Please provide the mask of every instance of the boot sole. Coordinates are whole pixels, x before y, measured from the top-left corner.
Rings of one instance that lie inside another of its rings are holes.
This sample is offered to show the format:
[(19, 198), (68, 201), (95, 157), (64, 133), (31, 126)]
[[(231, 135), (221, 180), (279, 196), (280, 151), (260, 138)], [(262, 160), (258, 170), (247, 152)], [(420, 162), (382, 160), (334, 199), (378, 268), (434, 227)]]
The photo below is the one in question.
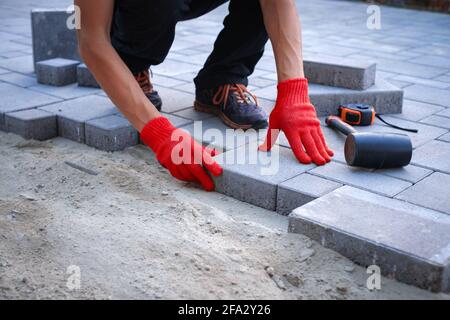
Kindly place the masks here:
[(255, 124), (239, 124), (233, 121), (229, 118), (218, 108), (214, 106), (207, 105), (195, 100), (194, 103), (194, 109), (197, 111), (217, 115), (222, 121), (224, 123), (228, 126), (233, 129), (238, 129), (247, 130), (252, 128), (255, 129), (262, 129), (267, 128), (268, 124), (266, 120), (262, 120), (254, 123)]

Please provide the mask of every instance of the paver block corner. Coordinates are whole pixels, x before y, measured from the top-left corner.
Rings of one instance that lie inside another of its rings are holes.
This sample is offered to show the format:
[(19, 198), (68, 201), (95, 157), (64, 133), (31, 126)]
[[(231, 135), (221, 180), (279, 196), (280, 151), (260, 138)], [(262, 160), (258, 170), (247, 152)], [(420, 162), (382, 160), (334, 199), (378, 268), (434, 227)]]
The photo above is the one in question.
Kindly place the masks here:
[(328, 193), (342, 186), (342, 184), (306, 173), (305, 173), (283, 182), (278, 185), (276, 211), (283, 215), (287, 215), (295, 209)]
[(112, 115), (87, 121), (85, 125), (85, 132), (86, 144), (88, 145), (104, 151), (119, 151), (132, 146), (137, 145), (139, 140), (138, 133), (126, 119), (117, 115)]
[(6, 131), (17, 134), (26, 139), (33, 139), (42, 141), (53, 138), (57, 136), (57, 120), (55, 115), (45, 111), (37, 109), (29, 109), (5, 114), (5, 120)]
[(349, 59), (339, 57), (327, 56), (323, 55), (306, 56), (304, 62), (305, 74), (310, 82), (329, 86), (345, 88), (357, 90), (364, 90), (374, 85), (376, 76), (376, 63), (361, 60)]
[(216, 156), (217, 161), (223, 166), (223, 174), (218, 177), (213, 177), (216, 187), (216, 191), (248, 203), (274, 211), (276, 210), (277, 190), (278, 184), (302, 173), (314, 167), (314, 165), (300, 165), (292, 153), (290, 149), (278, 146), (274, 146), (271, 152), (261, 152), (257, 150), (258, 144), (256, 141)]
[(56, 86), (64, 86), (73, 83), (77, 82), (77, 68), (79, 61), (60, 58), (48, 59), (50, 60), (41, 61), (36, 64), (36, 74), (38, 83)]
[(100, 88), (100, 86), (91, 72), (88, 68), (84, 63), (77, 65), (77, 81), (79, 86), (83, 87), (87, 87)]
[(434, 291), (440, 291), (449, 292), (450, 288), (450, 216), (445, 214), (394, 199), (388, 198), (348, 186), (344, 186), (293, 211), (289, 217), (289, 232), (303, 234), (320, 243), (324, 246), (340, 253), (362, 266), (377, 265), (383, 274), (403, 282)]
[(58, 122), (58, 130), (59, 136), (78, 142), (83, 143), (85, 142), (85, 122), (98, 118), (100, 118), (118, 113), (117, 109), (108, 98), (96, 95), (92, 95), (42, 107), (40, 109), (51, 113), (56, 114)]

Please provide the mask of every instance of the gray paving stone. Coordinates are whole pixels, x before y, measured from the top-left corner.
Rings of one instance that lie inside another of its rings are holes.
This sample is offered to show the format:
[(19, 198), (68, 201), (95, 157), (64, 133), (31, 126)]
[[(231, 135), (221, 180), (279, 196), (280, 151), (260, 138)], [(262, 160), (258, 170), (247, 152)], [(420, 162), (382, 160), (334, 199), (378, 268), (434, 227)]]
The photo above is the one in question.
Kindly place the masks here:
[(178, 78), (174, 76), (176, 76), (182, 74), (199, 71), (200, 67), (198, 65), (167, 59), (161, 64), (156, 66), (151, 67), (154, 73), (154, 74)]
[(78, 84), (74, 83), (66, 86), (56, 87), (55, 86), (38, 84), (34, 86), (29, 87), (28, 89), (38, 92), (40, 92), (60, 98), (65, 99), (72, 99), (84, 96), (90, 95), (97, 94), (102, 91), (96, 88), (79, 87)]
[(275, 146), (270, 153), (258, 152), (256, 143), (251, 143), (238, 148), (216, 156), (217, 161), (222, 165), (224, 171), (220, 177), (214, 177), (216, 191), (248, 203), (264, 208), (275, 211), (276, 207), (277, 191), (277, 185), (312, 168), (313, 165), (300, 165), (290, 150), (283, 147)]
[(439, 171), (446, 173), (450, 173), (450, 143), (435, 140), (428, 143), (417, 149), (413, 152), (412, 163), (420, 166), (434, 170)]
[(139, 138), (139, 134), (126, 119), (117, 115), (112, 115), (87, 121), (85, 125), (85, 134), (86, 144), (100, 150), (112, 152), (113, 151), (118, 151), (138, 144)]
[(70, 12), (68, 14), (66, 9), (34, 9), (31, 13), (34, 64), (40, 61), (46, 60), (58, 57), (75, 60), (81, 60), (78, 52), (78, 48), (75, 30), (67, 29), (67, 20), (74, 13)]
[(193, 106), (193, 101), (194, 103), (195, 98), (194, 94), (190, 93), (183, 92), (169, 88), (159, 87), (157, 89), (163, 101), (162, 111), (169, 113), (171, 113), (185, 109)]
[(21, 51), (9, 51), (1, 53), (0, 52), (0, 57), (3, 58), (8, 58), (6, 59), (20, 57), (29, 56), (29, 53), (28, 53)]
[(416, 64), (416, 63), (377, 58), (377, 67), (379, 70), (391, 72), (412, 76), (426, 78), (430, 79), (443, 74), (442, 68), (435, 67)]
[(93, 75), (84, 63), (77, 65), (77, 81), (79, 86), (83, 87), (87, 87), (100, 88), (100, 86)]
[(450, 108), (445, 108), (447, 109), (444, 109), (441, 111), (436, 114), (443, 117), (445, 117), (450, 118)]
[(0, 81), (2, 81), (16, 85), (24, 88), (36, 85), (37, 81), (36, 78), (26, 75), (21, 74), (19, 73), (12, 72), (4, 74), (0, 74)]
[(34, 71), (33, 60), (31, 54), (26, 56), (19, 57), (7, 59), (0, 59), (0, 68), (3, 68), (8, 70), (25, 74), (32, 74)]
[(4, 118), (5, 113), (10, 112), (19, 111), (60, 101), (60, 99), (43, 94), (24, 89), (10, 84), (4, 83), (0, 83), (0, 130), (4, 131), (6, 130)]
[(10, 52), (18, 51), (26, 49), (28, 47), (25, 45), (21, 44), (6, 40), (7, 41), (2, 41), (2, 46), (0, 49), (0, 55), (4, 55), (5, 53)]
[(420, 121), (423, 123), (429, 124), (435, 126), (443, 128), (450, 129), (450, 118), (444, 117), (437, 115), (432, 115)]
[(405, 98), (418, 101), (425, 102), (446, 107), (450, 107), (450, 90), (440, 89), (422, 85), (415, 85), (405, 88)]
[(372, 86), (375, 82), (376, 64), (371, 62), (360, 60), (340, 58), (324, 55), (320, 56), (314, 55), (316, 56), (305, 56), (304, 63), (305, 74), (311, 83), (315, 83), (330, 86), (359, 90), (367, 89)]
[[(366, 103), (375, 105), (379, 113), (387, 114), (394, 113), (401, 113), (402, 107), (403, 94), (402, 90), (383, 80), (377, 80), (375, 85), (366, 90), (353, 90), (326, 86), (314, 84), (309, 84), (309, 94), (312, 102), (316, 108), (318, 115), (322, 116), (336, 113), (339, 105), (343, 103)], [(252, 92), (259, 97), (272, 100), (276, 98), (277, 90), (275, 86), (257, 90)]]
[(342, 186), (342, 184), (305, 173), (283, 182), (278, 185), (277, 194), (277, 200), (276, 211), (283, 215), (287, 215), (295, 209), (328, 193)]
[(447, 83), (439, 81), (427, 79), (424, 79), (419, 77), (415, 77), (403, 75), (399, 75), (391, 78), (393, 80), (405, 82), (413, 84), (419, 84), (437, 88), (442, 89), (447, 89), (450, 87), (450, 83)]
[(413, 183), (416, 183), (431, 174), (434, 171), (427, 169), (423, 168), (412, 165), (405, 166), (407, 167), (388, 169), (384, 169), (376, 170), (376, 172), (382, 174)]
[(62, 102), (40, 108), (40, 109), (57, 115), (59, 136), (82, 143), (85, 143), (85, 122), (98, 118), (119, 113), (115, 106), (111, 103), (109, 99), (101, 96), (94, 95)]
[(439, 137), (438, 140), (447, 141), (445, 142), (450, 142), (450, 132), (448, 133), (447, 133)]
[(53, 138), (57, 136), (57, 123), (56, 116), (50, 113), (36, 109), (31, 109), (5, 114), (5, 121), (6, 131), (14, 133), (19, 135), (26, 139), (45, 140)]
[(195, 121), (195, 122), (183, 127), (183, 129), (189, 132), (194, 139), (203, 144), (213, 146), (219, 150), (231, 150), (251, 142), (264, 139), (266, 131), (262, 130), (257, 131), (250, 129), (246, 131), (240, 130), (235, 130), (228, 127), (217, 117), (213, 117), (202, 121)]
[(404, 99), (403, 104), (402, 113), (398, 114), (393, 114), (392, 117), (400, 118), (405, 120), (414, 121), (418, 121), (423, 119), (431, 115), (439, 112), (445, 109), (439, 106), (433, 105), (428, 103), (424, 103), (416, 101)]
[(192, 107), (193, 108), (189, 108), (173, 113), (174, 115), (182, 117), (190, 120), (197, 121), (206, 120), (206, 119), (214, 117), (214, 115), (202, 112), (194, 111), (196, 110)]
[(77, 67), (80, 61), (58, 58), (48, 60), (40, 61), (36, 63), (36, 69), (37, 81), (42, 84), (57, 86), (64, 86), (73, 83), (77, 82)]
[(193, 120), (186, 119), (175, 115), (162, 112), (162, 115), (169, 119), (172, 124), (176, 127), (182, 127), (190, 124), (193, 123)]
[(420, 206), (443, 212), (450, 215), (450, 199), (448, 191), (450, 188), (450, 175), (437, 172), (435, 172), (421, 181), (396, 196), (396, 198), (401, 199)]
[(412, 184), (406, 181), (398, 179), (365, 169), (352, 167), (336, 162), (332, 162), (327, 165), (315, 168), (309, 172), (309, 173), (344, 184), (359, 188), (386, 196), (392, 197), (411, 186)]
[(408, 61), (416, 63), (418, 64), (431, 66), (450, 69), (450, 59), (447, 57), (432, 55), (424, 55), (420, 57)]
[(289, 217), (289, 231), (295, 233), (301, 233), (317, 241), (326, 247), (336, 251), (363, 266), (376, 265), (380, 268), (382, 274), (406, 283), (434, 291), (443, 291), (448, 292), (450, 288), (449, 269), (450, 219), (448, 215), (401, 201), (384, 197), (368, 192), (345, 186), (334, 191), (293, 211)]
[(450, 76), (448, 75), (442, 75), (444, 76), (439, 76), (433, 79), (433, 80), (443, 82), (449, 83), (450, 85)]
[(152, 82), (156, 88), (155, 88), (158, 92), (158, 87), (160, 86), (170, 88), (187, 83), (184, 81), (169, 77), (167, 77), (162, 75), (158, 75), (153, 78), (152, 77)]

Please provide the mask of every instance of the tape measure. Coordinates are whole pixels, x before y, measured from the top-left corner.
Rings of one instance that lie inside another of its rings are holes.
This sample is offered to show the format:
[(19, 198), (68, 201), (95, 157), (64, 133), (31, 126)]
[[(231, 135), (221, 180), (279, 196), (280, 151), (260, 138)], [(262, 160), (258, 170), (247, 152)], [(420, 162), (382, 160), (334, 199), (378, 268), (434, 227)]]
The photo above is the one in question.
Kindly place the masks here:
[(373, 125), (376, 116), (380, 120), (387, 125), (396, 129), (411, 132), (417, 133), (419, 131), (417, 129), (413, 129), (400, 127), (387, 122), (383, 119), (382, 119), (380, 115), (376, 113), (375, 109), (372, 105), (366, 104), (341, 104), (338, 109), (338, 115), (341, 119), (343, 121), (349, 124), (357, 126), (366, 126)]
[(345, 105), (340, 105), (338, 109), (341, 120), (347, 123), (352, 125), (363, 126), (368, 126), (373, 124), (375, 119), (376, 114), (374, 106), (363, 104), (347, 104)]

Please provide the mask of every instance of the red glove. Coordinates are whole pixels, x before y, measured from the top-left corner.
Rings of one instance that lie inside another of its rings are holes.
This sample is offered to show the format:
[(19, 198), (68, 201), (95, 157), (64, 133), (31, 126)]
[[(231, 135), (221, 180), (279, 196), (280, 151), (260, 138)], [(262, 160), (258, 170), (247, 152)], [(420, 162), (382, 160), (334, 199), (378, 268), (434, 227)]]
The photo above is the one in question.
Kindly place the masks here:
[(276, 141), (280, 130), (284, 132), (297, 159), (304, 164), (308, 164), (312, 161), (318, 165), (323, 165), (331, 160), (333, 153), (327, 146), (320, 125), (320, 121), (317, 117), (315, 109), (311, 103), (308, 94), (308, 81), (304, 78), (299, 78), (281, 82), (278, 86), (278, 95), (275, 107), (270, 115), (269, 122), (269, 129), (267, 133), (266, 141), (258, 149), (262, 151), (270, 151), (273, 145)]
[(155, 153), (159, 162), (176, 178), (183, 181), (196, 182), (200, 182), (203, 187), (206, 191), (214, 191), (214, 184), (211, 178), (206, 171), (207, 169), (213, 176), (218, 176), (222, 174), (222, 168), (212, 158), (215, 154), (215, 150), (203, 147), (198, 143), (186, 132), (173, 126), (166, 117), (159, 117), (152, 120), (145, 126), (141, 132), (141, 138)]

